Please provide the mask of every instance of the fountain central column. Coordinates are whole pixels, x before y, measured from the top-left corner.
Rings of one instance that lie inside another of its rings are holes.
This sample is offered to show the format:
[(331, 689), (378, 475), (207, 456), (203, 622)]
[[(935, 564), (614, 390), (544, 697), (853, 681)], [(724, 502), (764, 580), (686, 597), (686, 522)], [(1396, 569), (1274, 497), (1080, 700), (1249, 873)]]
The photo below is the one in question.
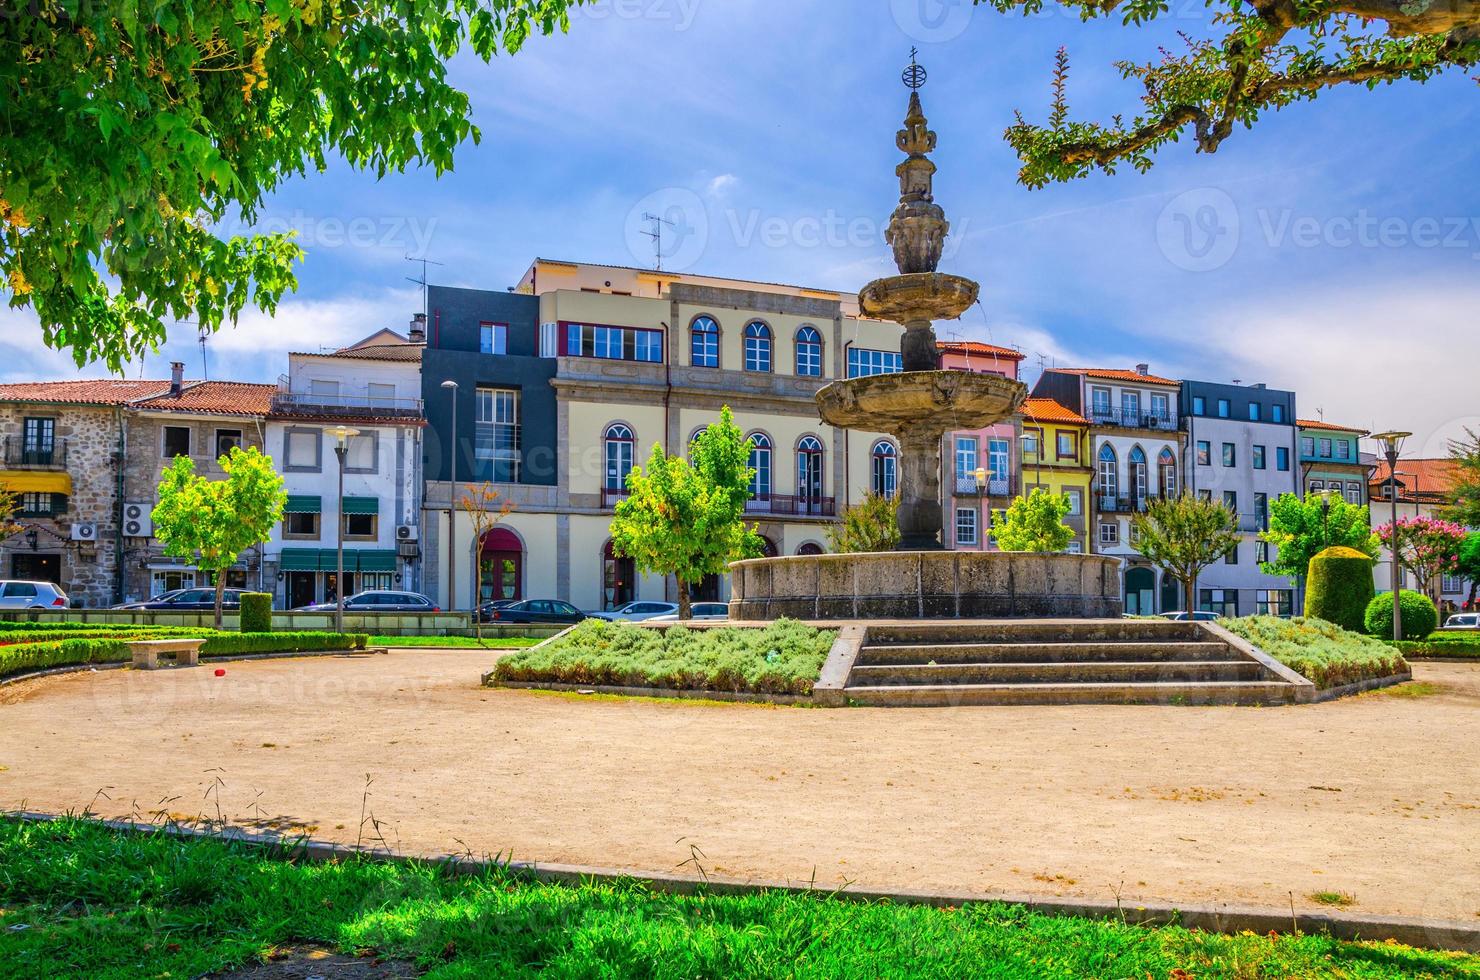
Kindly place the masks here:
[(943, 550), (943, 510), (941, 502), (941, 463), (940, 442), (945, 430), (936, 422), (928, 419), (902, 428), (895, 433), (900, 445), (900, 459), (899, 504), (897, 518), (901, 536), (898, 550)]

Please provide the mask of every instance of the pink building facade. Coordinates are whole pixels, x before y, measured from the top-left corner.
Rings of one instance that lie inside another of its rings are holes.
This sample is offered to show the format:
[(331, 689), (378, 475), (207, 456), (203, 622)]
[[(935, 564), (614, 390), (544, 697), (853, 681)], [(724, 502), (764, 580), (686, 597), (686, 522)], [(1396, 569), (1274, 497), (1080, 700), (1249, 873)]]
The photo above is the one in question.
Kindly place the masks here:
[[(1020, 493), (1021, 481), (1019, 446), (1021, 421), (1016, 418), (983, 428), (948, 432), (942, 449), (945, 522), (945, 547), (960, 550), (996, 550), (990, 535), (991, 512), (1005, 508)], [(1014, 349), (978, 342), (939, 342), (942, 369), (998, 374), (1017, 381), (1023, 355)]]

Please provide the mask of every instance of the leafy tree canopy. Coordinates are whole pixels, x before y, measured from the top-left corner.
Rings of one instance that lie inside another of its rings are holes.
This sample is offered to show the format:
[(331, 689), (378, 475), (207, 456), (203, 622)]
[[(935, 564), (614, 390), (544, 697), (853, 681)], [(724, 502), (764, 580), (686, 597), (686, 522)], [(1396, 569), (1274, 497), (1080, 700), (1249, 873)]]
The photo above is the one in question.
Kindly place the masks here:
[(1132, 546), (1148, 560), (1181, 583), (1188, 608), (1194, 608), (1197, 577), (1205, 567), (1223, 558), (1237, 546), (1241, 540), (1234, 512), (1222, 503), (1185, 494), (1179, 496), (1152, 498), (1146, 512), (1132, 515)]
[(1377, 533), (1383, 545), (1395, 554), (1400, 567), (1412, 573), (1425, 591), (1437, 587), (1436, 579), (1442, 574), (1455, 572), (1467, 534), (1463, 527), (1450, 521), (1424, 516), (1411, 516), (1381, 525)]
[(836, 553), (858, 553), (892, 551), (900, 542), (900, 532), (897, 522), (898, 500), (893, 497), (869, 492), (859, 504), (843, 509), (839, 523), (829, 527), (827, 531), (829, 549)]
[(1451, 457), (1454, 462), (1453, 485), (1449, 493), (1449, 502), (1445, 516), (1458, 523), (1474, 528), (1480, 528), (1480, 433), (1467, 428), (1465, 437), (1451, 442), (1449, 447)]
[(227, 476), (222, 480), (211, 480), (196, 474), (193, 459), (179, 455), (165, 471), (158, 488), (159, 502), (151, 512), (156, 534), (166, 555), (192, 562), (197, 568), (213, 574), (216, 586), (215, 626), (220, 629), (225, 578), (223, 572), (235, 564), (243, 551), (268, 540), (275, 525), (281, 521), (287, 495), (282, 477), (274, 470), (273, 461), (255, 448), (236, 447), (219, 461)]
[[(1020, 116), (1004, 135), (1021, 159), (1020, 181), (1030, 187), (1079, 178), (1097, 169), (1112, 174), (1123, 163), (1145, 172), (1157, 150), (1189, 134), (1199, 152), (1213, 153), (1237, 126), (1252, 127), (1261, 114), (1313, 99), (1328, 88), (1346, 85), (1374, 86), (1405, 80), (1423, 82), (1447, 69), (1463, 70), (1480, 62), (1480, 0), (1331, 0), (1315, 3), (1292, 0), (1205, 0), (1215, 38), (1181, 33), (1183, 47), (1148, 62), (1120, 61), (1115, 65), (1123, 77), (1143, 85), (1142, 104), (1131, 118), (1115, 114), (1108, 124), (1070, 120), (1066, 94), (1068, 59), (1061, 48), (1053, 78), (1053, 97), (1047, 126), (1030, 124)], [(1057, 0), (1059, 5), (1086, 20), (1118, 16), (1125, 26), (1139, 26), (1181, 15), (1188, 7), (1159, 0)], [(975, 0), (1005, 12), (1040, 13), (1045, 0)]]
[(1293, 582), (1299, 582), (1306, 574), (1311, 558), (1328, 547), (1347, 547), (1375, 559), (1379, 551), (1379, 542), (1369, 525), (1369, 512), (1366, 507), (1348, 503), (1337, 495), (1331, 495), (1329, 515), (1324, 515), (1321, 496), (1314, 495), (1304, 498), (1289, 492), (1276, 498), (1269, 506), (1269, 528), (1260, 534), (1260, 539), (1275, 548), (1270, 561), (1261, 563), (1261, 570), (1267, 574), (1287, 577)]
[(469, 98), (446, 81), (446, 61), (467, 45), (483, 60), (518, 49), (531, 33), (567, 29), (567, 9), (583, 0), (181, 0), (21, 0), (0, 15), (0, 100), (6, 119), (0, 134), (0, 284), (12, 307), (34, 308), (49, 346), (70, 349), (79, 364), (98, 357), (114, 369), (165, 340), (167, 320), (192, 320), (211, 331), (236, 318), (248, 301), (270, 314), (284, 292), (297, 287), (292, 265), (304, 255), (290, 235), (225, 235), (218, 227), (229, 221), (252, 226), (267, 195), (289, 177), (326, 168), (332, 155), (382, 176), (417, 163), (448, 171), (456, 145), (481, 135), (469, 120)]
[(690, 459), (667, 455), (655, 444), (646, 469), (635, 467), (627, 476), (628, 497), (617, 504), (610, 530), (614, 552), (632, 558), (640, 571), (676, 577), (681, 619), (690, 619), (689, 587), (709, 575), (723, 573), (731, 561), (761, 554), (761, 538), (743, 519), (753, 472), (747, 465), (751, 444), (734, 422), (729, 407), (723, 407), (720, 420), (710, 425), (689, 445)]
[(1074, 539), (1074, 531), (1062, 521), (1072, 508), (1067, 495), (1051, 493), (1040, 487), (1034, 489), (1029, 495), (1016, 497), (993, 528), (993, 534), (1001, 550), (1013, 552), (1059, 552), (1065, 550)]

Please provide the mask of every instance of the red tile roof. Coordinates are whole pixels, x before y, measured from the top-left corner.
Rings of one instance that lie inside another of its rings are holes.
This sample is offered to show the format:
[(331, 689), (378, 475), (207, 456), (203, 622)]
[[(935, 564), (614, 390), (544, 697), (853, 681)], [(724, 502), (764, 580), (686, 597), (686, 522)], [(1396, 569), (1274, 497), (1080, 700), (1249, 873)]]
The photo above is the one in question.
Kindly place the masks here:
[(1133, 370), (1086, 368), (1051, 368), (1050, 371), (1069, 374), (1075, 374), (1099, 379), (1158, 385), (1175, 386), (1181, 386), (1178, 381), (1148, 374), (1140, 374)]
[(32, 382), (0, 385), (0, 401), (13, 402), (46, 402), (66, 404), (104, 406), (123, 405), (140, 398), (145, 398), (168, 390), (170, 381), (144, 380), (94, 379), (50, 382)]
[(954, 353), (966, 355), (980, 355), (1022, 361), (1026, 356), (1015, 349), (976, 341), (937, 341), (937, 349), (943, 353)]
[[(1450, 458), (1432, 459), (1400, 459), (1396, 467), (1398, 481), (1410, 494), (1416, 492), (1426, 496), (1430, 494), (1446, 494), (1455, 484), (1458, 474), (1458, 464)], [(1380, 461), (1371, 482), (1373, 486), (1386, 484), (1389, 474), (1389, 469), (1385, 461)]]
[(133, 407), (152, 410), (247, 416), (262, 416), (267, 414), (271, 406), (272, 395), (277, 389), (275, 385), (234, 382), (206, 381), (186, 384), (179, 395), (163, 394), (134, 402)]
[(1020, 413), (1026, 418), (1041, 422), (1056, 422), (1070, 424), (1088, 425), (1089, 421), (1055, 400), (1047, 398), (1027, 398)]
[(1321, 420), (1315, 420), (1297, 419), (1297, 427), (1319, 430), (1356, 433), (1362, 435), (1367, 435), (1369, 430), (1356, 427), (1344, 426), (1326, 422)]
[(31, 402), (101, 406), (123, 406), (150, 410), (250, 416), (267, 414), (274, 385), (211, 381), (186, 381), (179, 396), (169, 395), (170, 382), (157, 380), (96, 379), (91, 380), (40, 382), (0, 385), (0, 401)]

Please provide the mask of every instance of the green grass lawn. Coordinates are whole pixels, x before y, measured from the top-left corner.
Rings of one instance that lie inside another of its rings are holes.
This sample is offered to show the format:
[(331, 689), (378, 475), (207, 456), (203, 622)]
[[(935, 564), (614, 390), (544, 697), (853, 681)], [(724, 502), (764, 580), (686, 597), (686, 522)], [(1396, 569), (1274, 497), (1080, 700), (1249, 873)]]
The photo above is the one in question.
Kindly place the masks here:
[(826, 897), (785, 894), (665, 896), (634, 883), (569, 886), (526, 883), (499, 872), (456, 878), (431, 867), (355, 861), (328, 865), (295, 864), (234, 843), (115, 833), (76, 819), (38, 825), (0, 819), (0, 974), (9, 977), (88, 978), (190, 977), (251, 964), (281, 944), (314, 942), (347, 953), (414, 961), (430, 980), (547, 975), (562, 977), (799, 977), (1188, 978), (1455, 978), (1480, 976), (1480, 958), (1382, 943), (1344, 943), (1321, 937), (1226, 936), (1173, 927), (1155, 928), (1038, 915), (1018, 906), (986, 905), (952, 909), (845, 902)]
[(465, 636), (413, 636), (371, 635), (370, 646), (401, 647), (472, 648), (501, 649), (529, 647), (541, 642), (541, 638), (523, 637), (486, 637), (482, 639)]
[(1330, 688), (1373, 678), (1391, 676), (1407, 669), (1400, 653), (1387, 644), (1364, 635), (1353, 633), (1321, 620), (1298, 618), (1288, 620), (1269, 616), (1253, 616), (1233, 619), (1219, 619), (1219, 624), (1251, 643), (1322, 688)]
[(562, 637), (541, 647), (502, 658), (492, 670), (495, 680), (634, 686), (734, 692), (809, 694), (836, 636), (835, 630), (819, 630), (785, 618), (760, 628), (718, 628), (699, 631), (681, 626), (659, 629), (588, 619)]

